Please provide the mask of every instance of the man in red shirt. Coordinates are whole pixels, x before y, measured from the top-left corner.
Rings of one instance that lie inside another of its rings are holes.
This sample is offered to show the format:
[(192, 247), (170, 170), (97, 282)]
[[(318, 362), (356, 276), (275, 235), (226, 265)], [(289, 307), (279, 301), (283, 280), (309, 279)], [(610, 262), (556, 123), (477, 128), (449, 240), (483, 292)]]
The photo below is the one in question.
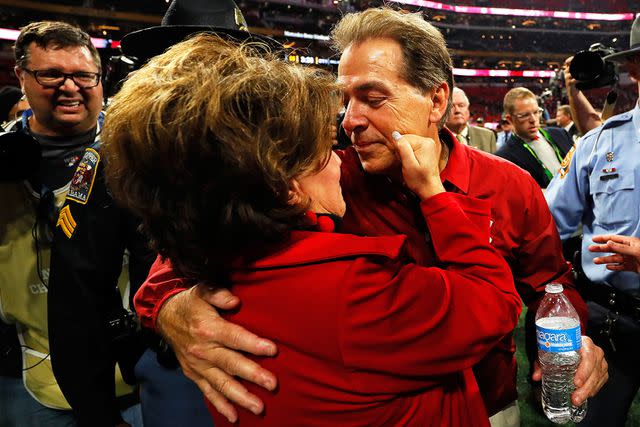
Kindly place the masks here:
[[(442, 144), (441, 177), (447, 190), (487, 200), (491, 203), (491, 241), (511, 267), (518, 291), (529, 308), (530, 327), (547, 282), (556, 281), (565, 285), (565, 292), (584, 320), (587, 308), (572, 284), (570, 267), (562, 256), (560, 240), (540, 189), (527, 173), (505, 161), (458, 143), (450, 132), (442, 128), (448, 109), (453, 82), (451, 61), (441, 34), (418, 14), (403, 14), (384, 7), (345, 16), (333, 32), (334, 43), (342, 53), (337, 80), (342, 84), (346, 111), (343, 126), (354, 145), (342, 153), (342, 186), (348, 208), (341, 231), (367, 235), (407, 234), (411, 256), (422, 265), (439, 265), (433, 254), (429, 231), (421, 217), (417, 198), (403, 185), (401, 166), (393, 142), (392, 131), (432, 138)], [(232, 378), (237, 375), (270, 389), (275, 387), (276, 379), (268, 372), (231, 349), (262, 355), (275, 355), (275, 345), (219, 318), (209, 303), (224, 309), (236, 305), (239, 301), (225, 291), (211, 292), (201, 285), (171, 297), (159, 310), (156, 326), (172, 345), (187, 375), (195, 381), (218, 410), (233, 420), (238, 414), (226, 398), (257, 413), (263, 410), (262, 402)], [(520, 425), (517, 405), (515, 347), (510, 334), (478, 364), (474, 370), (493, 426)], [(596, 393), (607, 379), (607, 366), (601, 350), (585, 337), (583, 341), (582, 360), (575, 377), (576, 389), (572, 397), (575, 405)], [(168, 265), (157, 261), (148, 281), (167, 288), (186, 285), (177, 279)], [(540, 370), (536, 365), (533, 378), (540, 380)], [(536, 344), (531, 333), (531, 349)]]

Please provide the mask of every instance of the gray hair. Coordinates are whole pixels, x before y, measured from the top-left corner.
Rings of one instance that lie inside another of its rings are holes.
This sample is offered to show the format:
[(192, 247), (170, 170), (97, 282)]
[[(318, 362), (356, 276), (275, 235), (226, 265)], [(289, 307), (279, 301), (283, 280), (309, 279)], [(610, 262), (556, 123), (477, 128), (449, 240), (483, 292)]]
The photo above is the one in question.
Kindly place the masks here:
[(439, 123), (439, 127), (443, 126), (450, 111), (453, 82), (453, 65), (444, 38), (438, 29), (426, 21), (420, 13), (408, 13), (395, 10), (388, 7), (380, 7), (345, 15), (334, 28), (331, 35), (333, 45), (336, 50), (341, 53), (352, 44), (375, 38), (386, 38), (394, 40), (400, 44), (404, 59), (401, 70), (403, 79), (424, 93), (430, 92), (444, 82), (448, 85), (450, 91), (445, 114)]

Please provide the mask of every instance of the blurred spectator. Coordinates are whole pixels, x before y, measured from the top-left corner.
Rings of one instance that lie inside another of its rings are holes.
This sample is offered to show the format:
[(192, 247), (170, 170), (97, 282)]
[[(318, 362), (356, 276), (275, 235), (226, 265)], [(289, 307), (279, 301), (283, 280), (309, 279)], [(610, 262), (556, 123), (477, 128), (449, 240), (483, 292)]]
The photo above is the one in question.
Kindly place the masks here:
[(554, 127), (540, 128), (540, 120), (543, 112), (538, 103), (536, 96), (529, 90), (522, 87), (511, 89), (505, 96), (503, 104), (507, 119), (513, 127), (513, 132), (506, 144), (495, 154), (514, 163), (529, 172), (542, 189), (546, 188), (554, 175), (560, 169), (560, 165), (573, 143), (567, 132), (562, 129)]
[(28, 102), (20, 89), (13, 86), (5, 86), (0, 89), (0, 123), (5, 123), (16, 119), (24, 110), (28, 109), (29, 105)]
[(512, 129), (511, 123), (506, 119), (504, 113), (501, 119), (499, 125), (501, 129), (497, 134), (496, 147), (499, 151), (509, 139), (511, 137)]
[(574, 142), (579, 138), (578, 130), (575, 124), (572, 119), (571, 110), (570, 105), (560, 105), (557, 110), (556, 115), (556, 120), (557, 126), (563, 128), (570, 136)]
[(479, 149), (483, 151), (492, 153), (496, 151), (496, 136), (491, 130), (480, 127), (470, 126), (468, 123), (470, 115), (469, 107), (470, 103), (464, 91), (458, 87), (454, 87), (452, 97), (452, 105), (450, 113), (446, 123), (447, 128), (455, 134), (458, 141), (462, 143)]

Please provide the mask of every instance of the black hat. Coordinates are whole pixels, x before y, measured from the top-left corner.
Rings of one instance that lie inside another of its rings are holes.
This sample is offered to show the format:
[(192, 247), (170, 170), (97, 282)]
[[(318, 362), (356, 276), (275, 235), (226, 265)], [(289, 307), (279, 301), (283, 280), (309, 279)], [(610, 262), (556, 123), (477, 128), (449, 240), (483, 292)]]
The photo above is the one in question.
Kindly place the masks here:
[(0, 122), (8, 120), (13, 120), (13, 118), (9, 118), (8, 115), (13, 106), (21, 99), (23, 95), (20, 89), (16, 87), (12, 86), (5, 86), (0, 89)]
[(605, 56), (603, 60), (607, 60), (617, 62), (624, 62), (632, 56), (640, 54), (640, 15), (634, 21), (631, 29), (630, 38), (630, 49), (609, 55)]
[(200, 32), (210, 32), (240, 41), (251, 39), (257, 41), (262, 41), (273, 47), (278, 44), (272, 39), (267, 37), (249, 33), (246, 22), (240, 10), (233, 0), (173, 0), (165, 14), (160, 25), (132, 32), (124, 36), (121, 43), (123, 54), (145, 60), (160, 54), (173, 45), (183, 40), (188, 36)]

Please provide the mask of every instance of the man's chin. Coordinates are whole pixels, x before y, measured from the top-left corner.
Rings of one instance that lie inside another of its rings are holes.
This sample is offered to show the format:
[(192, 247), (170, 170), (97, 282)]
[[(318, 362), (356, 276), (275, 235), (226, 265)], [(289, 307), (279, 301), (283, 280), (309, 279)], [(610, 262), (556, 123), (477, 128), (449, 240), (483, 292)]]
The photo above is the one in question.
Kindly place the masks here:
[(392, 170), (394, 165), (387, 162), (382, 161), (379, 159), (363, 159), (361, 156), (360, 160), (363, 168), (365, 172), (375, 175), (389, 175), (390, 171)]

